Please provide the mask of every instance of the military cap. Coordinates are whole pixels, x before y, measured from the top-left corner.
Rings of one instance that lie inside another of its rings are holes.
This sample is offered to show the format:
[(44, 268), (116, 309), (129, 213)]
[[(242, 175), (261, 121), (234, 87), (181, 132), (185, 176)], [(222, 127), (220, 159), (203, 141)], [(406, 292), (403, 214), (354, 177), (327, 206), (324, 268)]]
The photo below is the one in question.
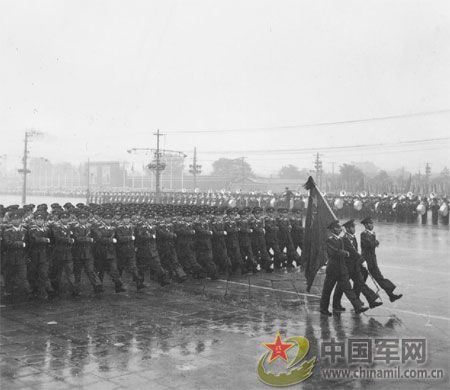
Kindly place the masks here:
[(40, 204), (37, 206), (37, 210), (48, 210), (48, 208), (47, 204), (43, 203), (45, 204)]
[(263, 211), (263, 209), (261, 207), (257, 206), (253, 208), (252, 212), (254, 213), (258, 213)]
[(289, 210), (285, 207), (280, 207), (276, 210), (279, 212), (286, 212)]
[(48, 213), (43, 211), (36, 211), (34, 214), (34, 218), (37, 219), (47, 219), (48, 215)]
[(349, 227), (355, 226), (354, 219), (351, 219), (342, 224), (342, 226), (346, 227), (347, 228), (351, 228)]
[(11, 206), (7, 206), (6, 210), (7, 212), (15, 210), (18, 210), (19, 209), (19, 205), (9, 205)]
[(266, 211), (269, 212), (275, 211), (275, 208), (271, 206), (270, 206), (266, 208)]
[(67, 202), (62, 206), (66, 209), (69, 209), (74, 207), (74, 206), (71, 202)]
[(76, 204), (76, 208), (81, 208), (79, 209), (84, 208), (85, 204), (84, 206), (84, 203), (80, 203), (82, 202)]
[(339, 227), (339, 221), (337, 220), (335, 220), (333, 221), (329, 224), (327, 228), (329, 229), (333, 229)]
[(53, 203), (49, 206), (51, 206), (51, 208), (57, 208), (62, 207), (58, 204), (60, 203)]
[(89, 215), (90, 214), (86, 211), (83, 210), (77, 213), (77, 218), (87, 218)]
[(23, 217), (23, 211), (18, 209), (19, 210), (12, 210), (9, 215), (9, 216), (11, 220), (15, 219), (19, 219)]
[(369, 223), (373, 223), (373, 219), (371, 217), (368, 217), (364, 218), (362, 221), (361, 219), (361, 224), (365, 225)]
[(69, 218), (70, 215), (69, 214), (67, 211), (62, 211), (58, 213), (57, 214), (60, 219), (65, 218)]

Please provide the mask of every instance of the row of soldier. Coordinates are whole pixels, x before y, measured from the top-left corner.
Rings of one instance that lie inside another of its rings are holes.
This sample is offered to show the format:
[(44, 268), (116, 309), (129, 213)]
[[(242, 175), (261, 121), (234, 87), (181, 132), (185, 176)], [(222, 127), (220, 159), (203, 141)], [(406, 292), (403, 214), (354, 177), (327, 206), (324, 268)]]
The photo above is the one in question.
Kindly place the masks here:
[[(404, 222), (413, 223), (420, 220), (422, 224), (427, 224), (428, 212), (431, 211), (431, 220), (433, 225), (440, 223), (444, 225), (449, 225), (449, 213), (448, 200), (446, 196), (438, 197), (431, 193), (429, 197), (415, 195), (411, 193), (396, 195), (370, 195), (366, 193), (349, 195), (344, 191), (337, 195), (331, 194), (325, 194), (325, 198), (335, 213), (340, 218), (362, 218), (368, 216), (376, 217), (378, 221), (403, 223)], [(280, 194), (266, 193), (250, 193), (200, 192), (189, 193), (185, 192), (163, 192), (157, 197), (155, 193), (149, 192), (101, 192), (93, 193), (90, 197), (90, 201), (101, 204), (113, 202), (130, 203), (155, 203), (179, 205), (204, 205), (220, 207), (260, 207), (264, 209), (268, 207), (281, 207), (305, 210), (307, 205), (307, 197), (301, 194), (295, 194), (287, 188), (285, 192)]]
[(6, 295), (44, 299), (62, 294), (63, 277), (73, 296), (80, 296), (82, 285), (81, 281), (83, 269), (96, 294), (104, 291), (103, 282), (105, 274), (109, 274), (118, 293), (126, 290), (122, 279), (124, 271), (130, 273), (138, 291), (146, 287), (144, 283), (146, 275), (164, 285), (172, 281), (183, 282), (188, 277), (217, 279), (221, 274), (226, 277), (262, 271), (271, 272), (275, 269), (301, 266), (299, 252), (302, 247), (303, 234), (301, 209), (269, 208), (264, 211), (259, 207), (238, 209), (234, 207), (225, 208), (205, 206), (144, 204), (91, 204), (87, 205), (66, 203), (63, 207), (52, 203), (50, 211), (45, 204), (37, 206), (27, 205), (21, 209), (15, 204), (4, 209), (1, 237), (1, 268)]

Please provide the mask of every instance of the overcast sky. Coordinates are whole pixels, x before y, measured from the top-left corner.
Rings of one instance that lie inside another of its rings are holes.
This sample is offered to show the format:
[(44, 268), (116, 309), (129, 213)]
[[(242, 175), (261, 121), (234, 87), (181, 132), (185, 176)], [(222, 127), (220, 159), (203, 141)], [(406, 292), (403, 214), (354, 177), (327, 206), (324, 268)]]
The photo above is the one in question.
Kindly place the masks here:
[[(372, 161), (382, 168), (390, 169), (401, 166), (416, 171), (429, 161), (435, 173), (449, 164), (449, 142), (444, 140), (424, 144), (338, 151), (323, 149), (333, 146), (402, 142), (412, 140), (449, 137), (450, 109), (450, 9), (448, 0), (282, 1), (204, 0), (80, 1), (0, 0), (0, 155), (7, 154), (8, 166), (19, 165), (24, 130), (35, 129), (45, 133), (31, 145), (31, 156), (42, 156), (56, 162), (66, 160), (78, 163), (90, 156), (92, 160), (122, 160), (132, 158), (125, 151), (132, 147), (155, 147), (153, 132), (158, 127), (165, 135), (161, 142), (166, 148), (185, 151), (191, 159), (193, 147), (197, 145), (199, 161), (207, 172), (212, 161), (221, 156), (247, 156), (257, 174), (271, 174), (287, 163), (312, 168), (313, 149), (321, 148), (325, 170), (331, 169), (331, 162)], [(298, 125), (422, 114), (413, 116), (342, 124), (304, 127)], [(310, 150), (287, 154), (275, 153), (277, 149), (306, 149)], [(240, 152), (264, 149), (267, 153)], [(216, 131), (201, 134), (192, 131)], [(144, 156), (133, 156), (139, 162)]]

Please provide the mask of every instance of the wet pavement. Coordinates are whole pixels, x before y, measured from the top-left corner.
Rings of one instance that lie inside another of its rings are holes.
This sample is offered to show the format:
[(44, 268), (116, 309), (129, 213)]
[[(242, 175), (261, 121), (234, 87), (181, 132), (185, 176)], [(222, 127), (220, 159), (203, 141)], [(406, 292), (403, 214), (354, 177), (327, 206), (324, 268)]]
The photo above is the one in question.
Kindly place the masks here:
[[(65, 389), (69, 388), (108, 389), (132, 388), (137, 389), (257, 389), (271, 388), (258, 380), (255, 369), (259, 359), (268, 350), (260, 343), (273, 341), (278, 330), (283, 337), (305, 336), (311, 344), (310, 355), (319, 359), (311, 377), (292, 388), (317, 389), (339, 388), (352, 389), (424, 389), (449, 388), (450, 311), (449, 294), (450, 265), (449, 261), (450, 231), (445, 227), (394, 225), (385, 224), (375, 228), (381, 244), (377, 253), (382, 273), (396, 283), (405, 297), (391, 304), (381, 292), (384, 305), (359, 316), (353, 314), (348, 301), (343, 300), (347, 312), (330, 318), (321, 317), (318, 311), (318, 295), (323, 275), (319, 275), (310, 295), (304, 295), (304, 279), (300, 273), (263, 274), (226, 281), (189, 281), (185, 284), (159, 287), (154, 283), (143, 293), (130, 292), (115, 295), (112, 284), (106, 284), (107, 292), (100, 298), (87, 293), (77, 300), (63, 299), (47, 303), (3, 304), (1, 310), (0, 355), (1, 389)], [(427, 362), (419, 367), (445, 369), (445, 378), (438, 380), (323, 379), (321, 369), (330, 366), (320, 355), (320, 344), (323, 340), (355, 338), (427, 338)]]

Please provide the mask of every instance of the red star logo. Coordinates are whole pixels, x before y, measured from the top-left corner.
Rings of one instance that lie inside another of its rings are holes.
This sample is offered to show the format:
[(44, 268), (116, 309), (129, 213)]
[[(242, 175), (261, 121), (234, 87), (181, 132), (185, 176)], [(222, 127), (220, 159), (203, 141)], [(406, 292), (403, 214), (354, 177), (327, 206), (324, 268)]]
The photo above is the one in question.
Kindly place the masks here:
[(284, 343), (281, 341), (281, 337), (279, 333), (280, 332), (278, 332), (274, 343), (263, 343), (263, 345), (267, 348), (272, 351), (272, 353), (270, 357), (269, 362), (270, 363), (274, 360), (279, 357), (285, 361), (288, 362), (288, 357), (287, 359), (286, 351), (288, 350), (296, 344), (292, 343)]

